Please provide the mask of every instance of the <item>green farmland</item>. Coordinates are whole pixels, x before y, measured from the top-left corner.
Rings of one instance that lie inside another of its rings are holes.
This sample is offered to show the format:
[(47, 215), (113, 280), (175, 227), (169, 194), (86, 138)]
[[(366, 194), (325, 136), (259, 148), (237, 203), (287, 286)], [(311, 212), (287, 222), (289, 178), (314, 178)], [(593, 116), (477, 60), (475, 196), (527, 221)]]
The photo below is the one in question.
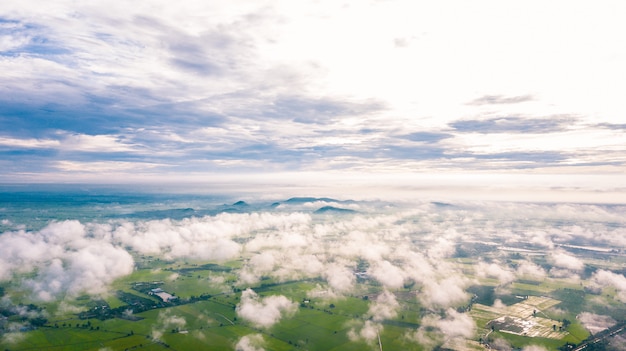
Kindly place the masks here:
[[(325, 296), (327, 286), (320, 279), (306, 279), (284, 282), (268, 279), (250, 287), (261, 299), (275, 295), (283, 296), (297, 305), (296, 310), (270, 327), (259, 326), (238, 315), (237, 306), (241, 303), (243, 286), (235, 286), (232, 273), (229, 267), (196, 263), (189, 264), (179, 263), (141, 269), (113, 284), (117, 292), (98, 299), (86, 296), (73, 300), (44, 305), (49, 317), (44, 324), (22, 330), (5, 332), (3, 350), (156, 350), (232, 349), (243, 336), (252, 335), (261, 340), (267, 350), (354, 350), (384, 348), (390, 350), (424, 350), (423, 346), (412, 342), (411, 335), (428, 329), (420, 329), (420, 319), (430, 312), (418, 303), (419, 285), (391, 291), (399, 305), (398, 313), (391, 318), (376, 321), (378, 333), (376, 338), (354, 338), (355, 333), (372, 321), (368, 309), (384, 289), (372, 280), (361, 281), (354, 293), (346, 296)], [(593, 298), (580, 289), (562, 288), (554, 281), (539, 283), (517, 282), (511, 285), (509, 295), (498, 295), (487, 280), (486, 284), (470, 290), (477, 294), (470, 301), (470, 314), (477, 327), (475, 335), (461, 344), (455, 339), (446, 344), (451, 349), (484, 349), (484, 343), (502, 338), (519, 347), (539, 343), (551, 349), (560, 347), (567, 342), (579, 343), (590, 335), (576, 320), (574, 315), (587, 305), (597, 308)], [(149, 292), (154, 286), (175, 295), (177, 299), (166, 303)], [(476, 300), (488, 301), (496, 298), (513, 301), (510, 305), (491, 306), (472, 302)], [(526, 330), (522, 325), (531, 320), (533, 326)], [(574, 320), (564, 329), (563, 319)], [(553, 311), (571, 311), (556, 317)], [(66, 305), (72, 305), (70, 313)], [(460, 310), (468, 306), (458, 305)]]

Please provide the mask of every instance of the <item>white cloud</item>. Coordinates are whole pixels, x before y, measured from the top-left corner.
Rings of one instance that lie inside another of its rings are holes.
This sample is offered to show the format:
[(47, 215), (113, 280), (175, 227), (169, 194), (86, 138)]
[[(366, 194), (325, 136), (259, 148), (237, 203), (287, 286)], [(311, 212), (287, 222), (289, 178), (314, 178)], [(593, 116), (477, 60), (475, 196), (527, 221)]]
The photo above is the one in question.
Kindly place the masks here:
[(577, 318), (587, 330), (593, 334), (596, 334), (601, 331), (613, 326), (618, 323), (611, 317), (609, 316), (600, 315), (588, 312), (581, 312), (577, 317)]
[(475, 322), (473, 320), (468, 314), (459, 313), (453, 309), (448, 309), (446, 312), (446, 318), (438, 320), (436, 324), (439, 328), (446, 336), (451, 337), (462, 337), (468, 339), (474, 335), (476, 328)]
[(360, 340), (371, 341), (377, 340), (379, 333), (383, 330), (383, 326), (379, 323), (368, 320), (362, 324), (356, 327), (351, 328), (348, 332), (348, 336), (350, 340), (355, 341)]
[(153, 340), (161, 340), (164, 333), (170, 330), (182, 330), (186, 326), (187, 322), (183, 317), (175, 315), (169, 310), (162, 310), (159, 314), (152, 328), (151, 332), (151, 336)]
[(423, 294), (417, 295), (423, 303), (428, 306), (447, 307), (457, 305), (468, 300), (469, 294), (464, 289), (468, 283), (466, 279), (461, 277), (451, 277), (427, 283), (424, 287)]
[(39, 268), (36, 278), (25, 280), (25, 284), (31, 288), (37, 298), (48, 301), (54, 299), (60, 294), (67, 293), (72, 296), (76, 296), (81, 293), (100, 294), (106, 292), (109, 284), (117, 278), (130, 274), (134, 268), (134, 260), (128, 252), (106, 241), (90, 237), (82, 224), (76, 221), (52, 222), (38, 232), (30, 233), (20, 232), (4, 233), (0, 238), (0, 248), (2, 265), (3, 269), (0, 273), (0, 279), (7, 279), (15, 272), (27, 272)]
[(59, 303), (59, 304), (56, 311), (56, 316), (60, 316), (68, 314), (76, 314), (80, 312), (85, 310), (85, 307), (72, 305), (71, 302), (69, 302), (64, 300)]
[(550, 260), (556, 267), (563, 268), (578, 272), (584, 268), (584, 262), (576, 257), (569, 254), (562, 250), (556, 250), (550, 254)]
[(618, 274), (602, 269), (595, 272), (591, 278), (592, 282), (604, 287), (610, 286), (616, 288), (617, 296), (619, 300), (626, 303), (626, 276)]
[(457, 235), (449, 236), (451, 235), (447, 235), (437, 239), (437, 240), (431, 248), (429, 248), (428, 253), (429, 257), (434, 258), (443, 258), (451, 256), (455, 251), (457, 242), (454, 237)]
[(252, 289), (247, 289), (242, 292), (241, 300), (236, 309), (237, 315), (249, 321), (257, 327), (268, 328), (279, 322), (285, 316), (289, 317), (296, 313), (298, 307), (297, 303), (291, 301), (283, 295), (274, 295), (263, 298), (259, 297)]
[(345, 266), (335, 263), (331, 263), (327, 265), (323, 274), (330, 287), (336, 291), (342, 293), (347, 293), (353, 288), (356, 281), (356, 278), (353, 270)]
[(402, 269), (394, 265), (386, 260), (380, 262), (376, 262), (373, 266), (368, 269), (367, 273), (373, 277), (386, 287), (391, 288), (402, 288), (405, 276), (405, 275)]
[(384, 290), (381, 294), (377, 296), (375, 300), (371, 303), (368, 310), (367, 315), (372, 317), (374, 321), (378, 321), (378, 322), (396, 317), (398, 310), (400, 306), (396, 299), (395, 295), (387, 290)]
[(546, 276), (546, 272), (543, 268), (532, 262), (527, 260), (520, 263), (517, 268), (517, 274), (523, 277), (529, 277), (533, 279), (542, 279)]
[(410, 340), (416, 341), (429, 349), (431, 349), (438, 345), (442, 345), (443, 343), (454, 339), (458, 340), (473, 338), (476, 331), (476, 326), (474, 321), (469, 315), (458, 312), (451, 308), (446, 310), (445, 318), (437, 315), (427, 315), (422, 319), (420, 328), (407, 336)]
[(59, 294), (64, 292), (77, 297), (80, 293), (101, 294), (106, 292), (110, 283), (115, 279), (130, 274), (134, 267), (134, 262), (131, 256), (124, 250), (105, 243), (100, 243), (84, 247), (77, 251), (67, 252), (60, 258), (53, 258), (46, 267), (42, 269), (34, 280), (27, 280), (26, 284), (32, 288), (37, 297), (45, 301), (50, 301)]
[(262, 334), (252, 334), (250, 335), (246, 335), (240, 338), (235, 347), (235, 351), (263, 351), (266, 349), (262, 346), (265, 344)]
[[(226, 260), (237, 256), (241, 250), (240, 245), (230, 239), (234, 236), (250, 230), (273, 224), (264, 224), (257, 214), (223, 214), (215, 217), (191, 218), (180, 221), (160, 220), (134, 223), (125, 223), (113, 230), (113, 240), (129, 246), (134, 250), (141, 253), (162, 255), (167, 258), (188, 257), (202, 259)], [(257, 223), (255, 219), (261, 220)]]
[(481, 261), (477, 264), (475, 268), (479, 277), (485, 277), (494, 278), (499, 280), (500, 284), (507, 284), (515, 280), (515, 276), (513, 272), (509, 269), (498, 263), (486, 263)]
[[(32, 114), (81, 116), (75, 120), (97, 123), (93, 136), (70, 130), (64, 134), (61, 150), (94, 153), (104, 150), (141, 156), (141, 162), (165, 165), (178, 176), (186, 176), (190, 167), (199, 173), (215, 170), (214, 165), (258, 171), (380, 170), (384, 173), (427, 171), (434, 177), (459, 171), (460, 178), (467, 179), (467, 169), (500, 170), (520, 180), (534, 172), (516, 173), (521, 168), (549, 168), (581, 175), (623, 173), (624, 131), (598, 126), (601, 122), (620, 124), (624, 108), (619, 102), (626, 50), (613, 44), (625, 27), (618, 15), (624, 5), (592, 6), (582, 3), (567, 7), (560, 1), (548, 6), (533, 4), (511, 8), (494, 2), (470, 5), (457, 0), (454, 7), (473, 16), (457, 19), (441, 4), (404, 1), (358, 3), (343, 7), (330, 1), (302, 1), (296, 6), (287, 2), (260, 3), (245, 1), (175, 4), (164, 1), (137, 4), (134, 8), (100, 3), (78, 4), (64, 0), (43, 6), (32, 0), (0, 5), (0, 11), (6, 14), (0, 48), (16, 51), (0, 60), (0, 70), (5, 73), (1, 90), (7, 100), (28, 104)], [(449, 124), (467, 115), (480, 122), (514, 115), (532, 121), (563, 115), (576, 116), (579, 122), (553, 133), (526, 133), (521, 128), (510, 133), (450, 132)], [(427, 130), (451, 134), (429, 146), (394, 137)], [(20, 138), (9, 135), (6, 140), (11, 147), (48, 147), (47, 139)], [(261, 155), (231, 151), (238, 146), (251, 147), (261, 145), (277, 148)], [(135, 132), (145, 125), (147, 138), (119, 128), (122, 123)], [(600, 94), (588, 94), (589, 87), (615, 87)], [(531, 18), (537, 25), (527, 29), (521, 18)], [(550, 185), (560, 185), (572, 177), (559, 177)], [(41, 38), (47, 45), (27, 45), (35, 38)], [(92, 156), (95, 162), (111, 161), (108, 156)], [(62, 155), (54, 155), (54, 162), (71, 162)], [(215, 116), (220, 126), (198, 116)], [(495, 34), (492, 27), (480, 23), (488, 23), (504, 29)], [(94, 172), (89, 179), (109, 179)], [(45, 170), (31, 167), (43, 179)], [(371, 26), (371, 17), (385, 25)], [(156, 171), (151, 177), (170, 177)], [(306, 128), (305, 122), (316, 123), (315, 128)], [(170, 117), (184, 115), (173, 124)], [(552, 25), (557, 16), (563, 25)], [(491, 175), (479, 174), (488, 182)], [(589, 165), (585, 169), (569, 165)], [(579, 84), (565, 83), (574, 78)]]
[[(114, 280), (133, 271), (133, 253), (154, 255), (172, 259), (188, 258), (210, 261), (241, 259), (242, 268), (233, 270), (239, 288), (257, 284), (264, 275), (278, 281), (303, 278), (316, 280), (317, 286), (306, 293), (309, 297), (322, 300), (342, 298), (363, 293), (357, 289), (357, 273), (366, 272), (362, 279), (369, 279), (381, 287), (381, 293), (370, 301), (362, 322), (346, 326), (352, 339), (371, 341), (382, 331), (384, 320), (396, 318), (401, 306), (392, 290), (411, 284), (411, 297), (433, 313), (419, 321), (424, 327), (407, 336), (425, 346), (442, 345), (446, 340), (472, 338), (475, 328), (467, 315), (455, 312), (454, 308), (466, 305), (470, 297), (465, 288), (476, 283), (464, 277), (469, 266), (464, 260), (446, 259), (451, 249), (467, 242), (466, 247), (477, 247), (493, 251), (493, 261), (479, 261), (474, 267), (477, 276), (496, 279), (504, 285), (519, 277), (538, 280), (547, 277), (546, 271), (531, 260), (543, 253), (554, 267), (549, 273), (551, 277), (577, 278), (584, 266), (578, 255), (560, 248), (547, 250), (551, 245), (532, 245), (525, 241), (527, 231), (543, 239), (563, 245), (581, 240), (595, 240), (602, 233), (607, 236), (614, 230), (600, 223), (622, 223), (619, 206), (489, 203), (467, 202), (447, 206), (424, 203), (400, 203), (394, 207), (359, 203), (362, 214), (346, 216), (319, 216), (286, 208), (256, 213), (226, 213), (198, 218), (150, 220), (112, 220), (106, 223), (55, 222), (35, 232), (13, 231), (0, 235), (0, 277), (6, 281), (16, 273), (35, 272), (26, 283), (38, 299), (51, 300), (67, 295), (75, 296), (82, 293), (103, 294)], [(267, 329), (297, 313), (297, 303), (284, 296), (260, 296), (251, 289), (243, 290), (236, 312), (243, 322), (255, 327)], [(606, 270), (597, 270), (586, 284), (596, 287), (614, 287), (620, 300), (625, 301), (626, 277)], [(154, 326), (153, 337), (160, 338), (167, 329), (185, 327), (184, 321), (175, 316), (161, 316), (161, 323)], [(240, 348), (263, 348), (264, 344), (245, 337), (237, 342)], [(512, 257), (509, 251), (497, 252), (503, 246), (517, 249), (521, 256)], [(210, 277), (212, 284), (226, 284), (225, 276)], [(517, 266), (516, 271), (503, 261), (510, 258)], [(166, 276), (162, 279), (175, 279), (176, 275)]]

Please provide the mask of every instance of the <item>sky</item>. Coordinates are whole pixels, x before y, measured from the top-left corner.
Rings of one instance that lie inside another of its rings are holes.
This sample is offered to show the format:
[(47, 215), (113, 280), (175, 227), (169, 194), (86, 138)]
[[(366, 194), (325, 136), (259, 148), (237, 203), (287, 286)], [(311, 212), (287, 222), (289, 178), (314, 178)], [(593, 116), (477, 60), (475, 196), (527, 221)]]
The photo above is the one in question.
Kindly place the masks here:
[(376, 178), (383, 183), (428, 187), (434, 183), (457, 187), (467, 184), (579, 189), (607, 198), (626, 193), (626, 106), (622, 99), (626, 88), (625, 3), (621, 1), (318, 1), (135, 1), (131, 2), (48, 0), (1, 1), (0, 7), (0, 182), (65, 182), (254, 181), (305, 184), (320, 181), (337, 184), (372, 184)]

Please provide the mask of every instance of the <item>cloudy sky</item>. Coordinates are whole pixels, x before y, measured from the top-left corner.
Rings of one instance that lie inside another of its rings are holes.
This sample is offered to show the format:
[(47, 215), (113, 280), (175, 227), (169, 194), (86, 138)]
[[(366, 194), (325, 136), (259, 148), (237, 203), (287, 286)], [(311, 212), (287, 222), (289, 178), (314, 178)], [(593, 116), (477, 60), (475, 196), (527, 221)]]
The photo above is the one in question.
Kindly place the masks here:
[(130, 2), (50, 0), (1, 1), (0, 5), (0, 181), (74, 181), (116, 182), (137, 179), (199, 179), (248, 175), (293, 179), (303, 174), (348, 177), (352, 175), (456, 178), (506, 176), (516, 180), (556, 176), (560, 179), (579, 179), (575, 186), (626, 188), (626, 106), (622, 100), (626, 88), (625, 3), (621, 1), (345, 1), (136, 1)]

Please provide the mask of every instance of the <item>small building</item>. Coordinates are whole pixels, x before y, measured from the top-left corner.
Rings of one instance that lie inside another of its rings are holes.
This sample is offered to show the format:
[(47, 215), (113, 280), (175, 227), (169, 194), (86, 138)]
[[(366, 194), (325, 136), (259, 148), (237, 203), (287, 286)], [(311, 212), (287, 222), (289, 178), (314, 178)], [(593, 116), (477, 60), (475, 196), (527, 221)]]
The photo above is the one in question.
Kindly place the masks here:
[(160, 288), (156, 288), (151, 290), (149, 294), (150, 295), (154, 295), (159, 297), (164, 302), (170, 302), (174, 301), (178, 299), (178, 297), (173, 295), (166, 292)]

